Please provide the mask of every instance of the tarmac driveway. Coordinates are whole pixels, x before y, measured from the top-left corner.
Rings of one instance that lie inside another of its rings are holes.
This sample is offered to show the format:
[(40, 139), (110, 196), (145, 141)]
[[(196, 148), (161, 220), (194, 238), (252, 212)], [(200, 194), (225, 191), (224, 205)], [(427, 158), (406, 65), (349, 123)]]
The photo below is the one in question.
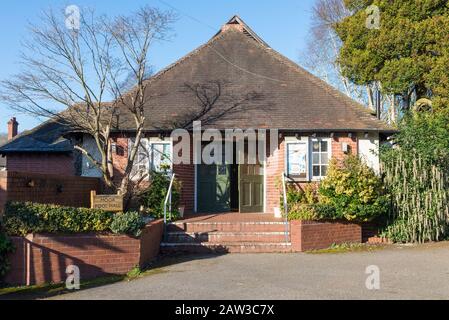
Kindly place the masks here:
[[(122, 282), (56, 297), (52, 299), (126, 299), (130, 300), (147, 299), (187, 299), (191, 300), (216, 299), (332, 299), (449, 299), (449, 242), (443, 243), (409, 247), (390, 247), (379, 251), (335, 254), (235, 254), (219, 256), (195, 256), (171, 258), (165, 258), (160, 262), (163, 266), (151, 275), (131, 282)], [(380, 270), (380, 290), (368, 290), (365, 283), (367, 278), (366, 268), (371, 265), (377, 265)]]

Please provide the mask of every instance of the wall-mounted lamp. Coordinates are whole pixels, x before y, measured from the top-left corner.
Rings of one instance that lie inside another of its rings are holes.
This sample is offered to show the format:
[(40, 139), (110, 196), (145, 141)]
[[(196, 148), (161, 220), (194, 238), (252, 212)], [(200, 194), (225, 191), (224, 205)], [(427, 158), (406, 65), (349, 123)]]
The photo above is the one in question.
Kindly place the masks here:
[(300, 140), (301, 139), (301, 135), (298, 133), (296, 133), (295, 136), (297, 140)]
[(333, 132), (331, 133), (330, 134), (330, 138), (334, 138), (335, 137), (335, 133)]
[(27, 187), (31, 188), (35, 187), (35, 181), (33, 180), (28, 180), (26, 186), (27, 184)]
[(364, 134), (365, 139), (368, 139), (369, 138), (369, 134), (370, 133), (366, 132)]
[(348, 137), (352, 139), (353, 137), (353, 133), (348, 133)]
[(315, 134), (314, 132), (312, 135), (313, 138), (316, 138), (317, 136), (316, 132)]

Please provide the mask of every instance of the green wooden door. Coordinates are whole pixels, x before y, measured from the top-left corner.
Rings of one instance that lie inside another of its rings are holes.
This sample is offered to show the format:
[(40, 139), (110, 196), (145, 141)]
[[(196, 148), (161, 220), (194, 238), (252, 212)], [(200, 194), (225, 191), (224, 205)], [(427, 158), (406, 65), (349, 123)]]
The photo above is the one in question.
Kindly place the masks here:
[(240, 209), (240, 213), (259, 213), (263, 212), (263, 202), (264, 197), (263, 182), (263, 166), (259, 165), (240, 165), (240, 179), (239, 187)]
[(226, 165), (198, 165), (197, 184), (198, 199), (197, 206), (198, 212), (203, 213), (209, 213), (230, 212), (230, 166)]

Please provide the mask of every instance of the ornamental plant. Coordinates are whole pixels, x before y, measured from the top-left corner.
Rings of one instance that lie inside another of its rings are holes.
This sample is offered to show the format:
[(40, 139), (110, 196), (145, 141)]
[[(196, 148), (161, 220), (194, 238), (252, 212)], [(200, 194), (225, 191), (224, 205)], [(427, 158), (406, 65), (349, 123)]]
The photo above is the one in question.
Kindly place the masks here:
[(125, 213), (120, 213), (115, 215), (114, 219), (111, 224), (110, 228), (113, 233), (118, 234), (125, 234), (132, 235), (137, 237), (141, 235), (143, 227), (145, 226), (145, 222), (143, 218), (140, 213), (136, 212), (129, 212)]
[(449, 115), (445, 114), (423, 113), (407, 113), (399, 124), (400, 131), (394, 137), (395, 148), (387, 147), (381, 148), (382, 171), (386, 187), (391, 197), (392, 204), (387, 226), (383, 232), (384, 236), (395, 242), (414, 242), (437, 241), (445, 239), (449, 236)]
[[(164, 204), (167, 194), (168, 189), (170, 184), (170, 179), (168, 175), (164, 172), (159, 173), (157, 172), (152, 172), (150, 178), (151, 183), (149, 187), (141, 194), (139, 198), (140, 205), (142, 205), (151, 216), (155, 218), (162, 218), (164, 210)], [(180, 198), (180, 194), (181, 186), (180, 182), (175, 179), (172, 191), (172, 217), (177, 217), (179, 214), (178, 209)]]
[(293, 185), (289, 185), (287, 189), (288, 218), (290, 221), (295, 220), (331, 220), (335, 218), (335, 209), (331, 205), (319, 203), (319, 195), (316, 187), (311, 184), (308, 184), (301, 188), (298, 188)]
[(320, 200), (323, 204), (329, 205), (335, 209), (335, 219), (344, 219), (349, 221), (364, 222), (371, 221), (379, 216), (387, 214), (389, 207), (389, 199), (385, 192), (381, 178), (357, 156), (351, 155), (346, 157), (341, 162), (335, 159), (331, 160), (327, 177), (321, 183), (319, 188)]

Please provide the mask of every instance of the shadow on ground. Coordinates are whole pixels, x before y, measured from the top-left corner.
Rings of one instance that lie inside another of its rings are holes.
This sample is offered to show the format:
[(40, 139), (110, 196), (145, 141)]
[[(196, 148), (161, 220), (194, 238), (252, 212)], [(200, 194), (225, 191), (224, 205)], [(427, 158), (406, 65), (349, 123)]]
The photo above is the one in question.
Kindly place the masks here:
[[(89, 280), (81, 281), (80, 290), (85, 290), (108, 285), (124, 281), (133, 281), (143, 277), (146, 277), (167, 272), (164, 268), (174, 265), (187, 262), (194, 260), (203, 260), (216, 258), (225, 254), (214, 253), (191, 254), (185, 254), (181, 253), (177, 254), (170, 254), (160, 255), (150, 264), (141, 270), (136, 269), (131, 271), (126, 275), (112, 275)], [(74, 291), (66, 289), (65, 283), (60, 283), (56, 284), (46, 284), (37, 286), (23, 287), (12, 287), (0, 288), (0, 300), (36, 300), (49, 298), (61, 295), (73, 293)]]

